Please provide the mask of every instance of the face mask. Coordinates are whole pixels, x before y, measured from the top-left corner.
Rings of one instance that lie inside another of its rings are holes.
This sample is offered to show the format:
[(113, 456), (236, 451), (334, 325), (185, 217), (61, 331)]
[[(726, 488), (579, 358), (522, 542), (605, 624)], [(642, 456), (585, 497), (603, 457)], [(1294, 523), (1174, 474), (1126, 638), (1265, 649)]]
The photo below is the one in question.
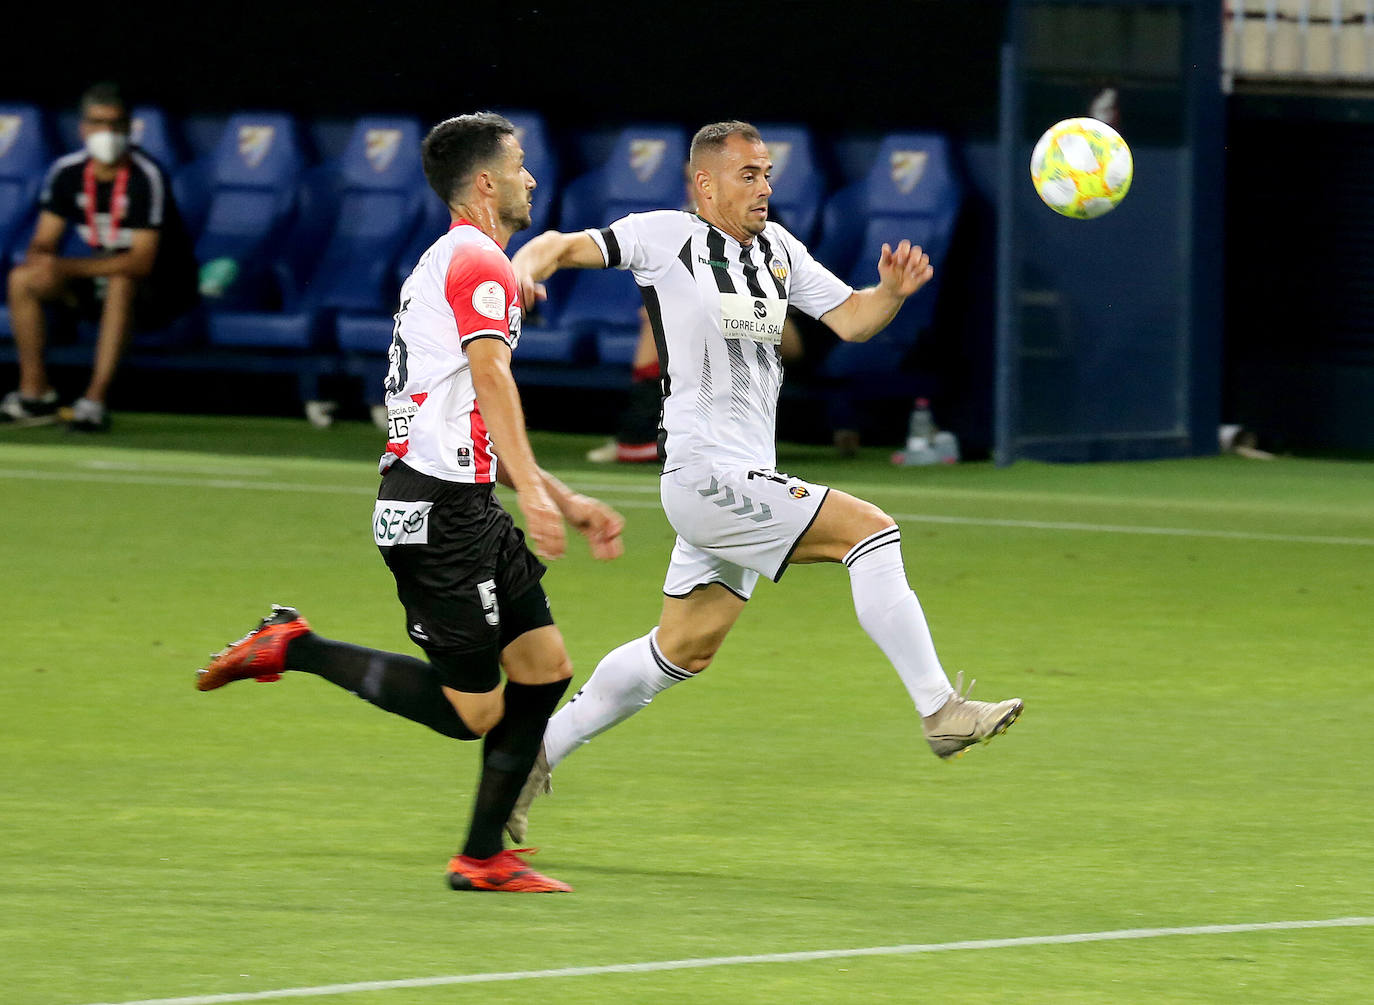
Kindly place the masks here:
[(106, 130), (89, 134), (85, 140), (85, 149), (91, 157), (103, 164), (113, 164), (123, 156), (130, 146), (128, 134)]

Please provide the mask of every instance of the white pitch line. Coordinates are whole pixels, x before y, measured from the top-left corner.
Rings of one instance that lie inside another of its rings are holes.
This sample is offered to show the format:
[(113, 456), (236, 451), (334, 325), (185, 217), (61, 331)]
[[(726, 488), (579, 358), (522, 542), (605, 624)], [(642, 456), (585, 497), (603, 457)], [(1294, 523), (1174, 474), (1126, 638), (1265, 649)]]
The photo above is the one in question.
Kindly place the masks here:
[(249, 481), (225, 478), (192, 478), (150, 474), (146, 475), (91, 472), (47, 472), (25, 469), (0, 469), (0, 477), (47, 481), (73, 481), (90, 483), (195, 487), (217, 489), (274, 491), (335, 494), (376, 495), (375, 487), (283, 482)]
[(1275, 533), (1130, 525), (1090, 524), (1091, 523), (983, 518), (921, 514), (892, 514), (893, 518), (902, 521), (1034, 529), (1126, 534), (1195, 537), (1299, 543), (1312, 543), (1363, 546), (1374, 546), (1374, 538), (1281, 534)]
[(1147, 939), (1177, 936), (1196, 936), (1313, 929), (1374, 926), (1374, 917), (1349, 917), (1343, 918), (1160, 928), (1145, 928), (1053, 935), (778, 953), (697, 958), (537, 970), (465, 974), (277, 989), (264, 991), (149, 999), (97, 1005), (213, 1005), (290, 998), (318, 997), (364, 992), (611, 974), (656, 972), (766, 963), (789, 963), (848, 958), (928, 954), (960, 950), (980, 950)]
[[(1102, 524), (1081, 522), (1026, 520), (915, 513), (892, 513), (897, 521), (984, 527), (1157, 536), (1164, 536), (1364, 547), (1374, 547), (1374, 538), (1319, 535), (1306, 535), (1197, 528)], [(201, 478), (97, 472), (47, 472), (28, 469), (0, 468), (0, 477), (48, 481), (71, 481), (112, 484), (151, 485), (218, 489), (374, 496), (374, 487), (273, 481), (249, 481), (221, 478)], [(632, 499), (611, 501), (614, 505), (623, 508), (660, 509), (658, 501)], [(577, 482), (573, 487), (591, 487)]]

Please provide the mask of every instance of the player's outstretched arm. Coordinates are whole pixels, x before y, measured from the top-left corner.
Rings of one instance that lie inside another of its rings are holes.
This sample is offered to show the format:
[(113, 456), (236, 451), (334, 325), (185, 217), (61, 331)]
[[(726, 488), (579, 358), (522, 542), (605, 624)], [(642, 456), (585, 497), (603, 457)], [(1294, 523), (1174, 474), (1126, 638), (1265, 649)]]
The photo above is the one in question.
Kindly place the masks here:
[(889, 325), (906, 299), (915, 293), (933, 277), (933, 268), (922, 249), (903, 239), (895, 250), (884, 243), (878, 264), (879, 280), (877, 285), (854, 293), (843, 303), (820, 317), (843, 341), (865, 342)]
[(511, 262), (522, 297), (522, 303), (529, 309), (546, 297), (542, 282), (562, 268), (606, 268), (606, 262), (594, 240), (585, 232), (567, 234), (555, 231), (548, 231), (532, 239), (517, 251)]

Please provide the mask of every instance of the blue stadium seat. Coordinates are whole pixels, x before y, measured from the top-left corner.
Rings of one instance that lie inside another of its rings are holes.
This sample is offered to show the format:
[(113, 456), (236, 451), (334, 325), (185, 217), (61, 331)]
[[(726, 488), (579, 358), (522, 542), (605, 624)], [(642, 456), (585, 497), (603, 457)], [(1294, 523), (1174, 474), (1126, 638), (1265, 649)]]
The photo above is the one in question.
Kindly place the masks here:
[(931, 324), (947, 254), (962, 200), (962, 185), (955, 171), (949, 141), (943, 136), (925, 133), (892, 134), (883, 139), (867, 178), (842, 190), (827, 203), (823, 216), (823, 235), (816, 257), (858, 288), (876, 282), (876, 265), (883, 242), (893, 246), (905, 238), (922, 247), (935, 267), (935, 279), (910, 301), (886, 331), (867, 343), (838, 345), (827, 358), (823, 370), (832, 377), (895, 372), (921, 332)]
[(131, 134), (133, 141), (160, 163), (171, 180), (172, 193), (188, 233), (194, 240), (203, 225), (209, 202), (209, 159), (196, 162), (188, 160), (187, 149), (169, 117), (162, 109), (152, 106), (138, 106), (131, 110)]
[(174, 132), (169, 118), (162, 109), (151, 106), (137, 106), (131, 110), (131, 141), (157, 160), (170, 177), (175, 174), (186, 159), (183, 149)]
[[(7, 265), (14, 254), (23, 252), (31, 235), (36, 212), (36, 200), (44, 176), (53, 156), (42, 114), (38, 108), (28, 105), (0, 105), (0, 261)], [(5, 297), (5, 291), (0, 289), (0, 301)]]
[(802, 242), (809, 244), (816, 227), (826, 189), (826, 181), (817, 164), (814, 145), (809, 130), (801, 126), (765, 125), (759, 127), (773, 163), (771, 182), (773, 194), (770, 200), (770, 211), (775, 211), (785, 227)]
[(378, 313), (394, 308), (393, 270), (399, 255), (421, 212), (416, 183), (420, 173), (420, 124), (413, 119), (367, 117), (357, 121), (339, 161), (337, 181), (322, 172), (311, 172), (299, 197), (300, 211), (279, 273), (285, 310), (272, 316), (257, 312), (231, 312), (210, 318), (211, 344), (298, 349), (311, 348), (331, 327), (336, 312)]
[(222, 294), (208, 298), (209, 305), (216, 309), (266, 305), (270, 295), (269, 273), (274, 249), (287, 231), (296, 208), (297, 190), (305, 164), (299, 128), (291, 116), (278, 113), (240, 113), (230, 117), (212, 157), (209, 173), (209, 203), (205, 222), (196, 244), (196, 256), (203, 266), (215, 260), (227, 260), (237, 267), (237, 277)]
[(419, 216), (397, 259), (395, 271), (396, 284), (398, 288), (410, 275), (422, 254), (451, 227), (451, 213), (424, 180), (416, 182), (415, 196), (420, 205)]
[(340, 160), (340, 193), (337, 219), (331, 237), (319, 259), (306, 299), (308, 303), (344, 310), (393, 310), (396, 292), (392, 277), (399, 257), (421, 216), (424, 203), (420, 154), (421, 126), (416, 119), (367, 117), (359, 120)]
[[(683, 168), (688, 152), (688, 137), (680, 127), (648, 124), (628, 126), (620, 132), (605, 165), (572, 183), (563, 193), (563, 217), (559, 229), (566, 231), (602, 227), (626, 214), (682, 207), (685, 197)], [(639, 326), (641, 297), (631, 278), (618, 270), (592, 271), (575, 274), (559, 298), (558, 325), (572, 332), (591, 335), (596, 341), (598, 358), (602, 363), (628, 363)]]

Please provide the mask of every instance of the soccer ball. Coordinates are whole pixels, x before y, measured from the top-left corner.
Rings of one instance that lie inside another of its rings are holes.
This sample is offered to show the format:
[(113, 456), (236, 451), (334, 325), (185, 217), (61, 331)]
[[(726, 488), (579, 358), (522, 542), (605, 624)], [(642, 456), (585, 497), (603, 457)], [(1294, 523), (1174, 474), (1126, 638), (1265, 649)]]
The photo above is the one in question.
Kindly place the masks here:
[(1031, 156), (1030, 171), (1033, 184), (1042, 201), (1058, 214), (1075, 219), (1091, 219), (1103, 215), (1116, 207), (1129, 190), (1133, 175), (1133, 162), (1130, 150), (1124, 140), (1111, 126), (1092, 118), (1081, 117), (1063, 120), (1050, 127), (1038, 141)]

